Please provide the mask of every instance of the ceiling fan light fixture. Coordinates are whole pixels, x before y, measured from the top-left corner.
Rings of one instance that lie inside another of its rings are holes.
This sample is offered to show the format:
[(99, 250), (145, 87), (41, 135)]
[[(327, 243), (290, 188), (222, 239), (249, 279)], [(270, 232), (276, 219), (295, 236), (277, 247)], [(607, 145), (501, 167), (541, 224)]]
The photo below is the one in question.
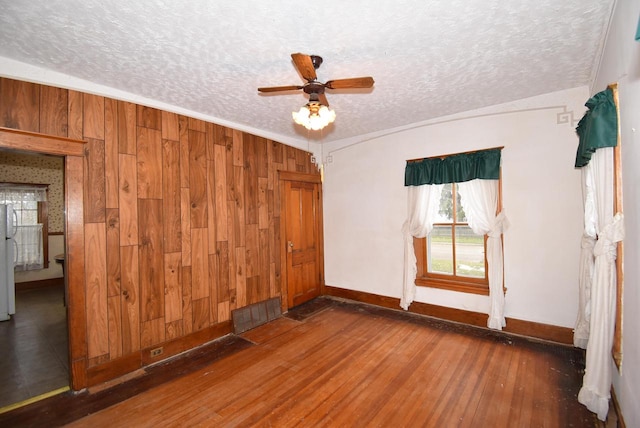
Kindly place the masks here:
[(336, 116), (335, 111), (328, 108), (328, 107), (317, 102), (309, 102), (298, 111), (292, 113), (293, 121), (309, 130), (318, 130), (322, 129), (334, 121)]

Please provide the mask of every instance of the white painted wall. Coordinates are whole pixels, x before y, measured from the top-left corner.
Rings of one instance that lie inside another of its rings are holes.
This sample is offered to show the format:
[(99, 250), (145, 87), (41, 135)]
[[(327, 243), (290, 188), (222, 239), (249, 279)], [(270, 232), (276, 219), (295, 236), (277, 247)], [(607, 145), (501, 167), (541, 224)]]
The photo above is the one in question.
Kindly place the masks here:
[[(588, 87), (581, 87), (443, 118), (388, 135), (342, 147), (328, 144), (322, 148), (324, 157), (331, 156), (332, 162), (326, 165), (324, 186), (325, 268), (327, 285), (399, 298), (402, 290), (403, 240), (400, 231), (406, 216), (406, 190), (403, 185), (405, 160), (464, 151), (503, 146), (503, 204), (511, 225), (504, 238), (505, 252), (506, 316), (526, 320), (567, 327), (574, 327), (577, 310), (577, 278), (582, 222), (582, 201), (579, 171), (573, 168), (578, 140), (574, 129), (585, 110), (584, 103), (588, 97)], [(489, 305), (488, 297), (422, 287), (418, 287), (416, 301), (487, 313)], [(573, 113), (573, 120), (557, 123), (569, 118), (565, 111)]]
[(591, 93), (595, 94), (605, 88), (608, 84), (617, 82), (619, 91), (623, 186), (623, 196), (626, 236), (624, 243), (623, 337), (622, 341), (623, 353), (622, 371), (618, 373), (615, 369), (613, 380), (615, 390), (627, 427), (640, 427), (640, 349), (640, 246), (638, 242), (640, 233), (640, 42), (633, 41), (640, 15), (640, 3), (636, 0), (618, 0), (605, 47), (603, 59)]

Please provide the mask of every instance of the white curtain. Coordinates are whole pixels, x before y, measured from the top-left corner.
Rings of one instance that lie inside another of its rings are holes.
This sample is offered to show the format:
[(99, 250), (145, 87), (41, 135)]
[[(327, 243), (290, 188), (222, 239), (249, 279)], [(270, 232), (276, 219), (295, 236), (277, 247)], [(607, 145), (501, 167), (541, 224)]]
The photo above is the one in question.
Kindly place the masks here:
[(587, 347), (590, 330), (589, 325), (591, 298), (591, 290), (594, 267), (594, 261), (593, 250), (596, 242), (597, 218), (598, 218), (595, 205), (595, 188), (592, 168), (592, 164), (590, 163), (582, 168), (582, 184), (584, 207), (584, 229), (581, 242), (581, 249), (579, 271), (579, 299), (577, 319), (574, 331), (574, 346), (584, 349), (588, 348)]
[(42, 224), (37, 224), (33, 225), (25, 225), (17, 226), (14, 238), (16, 244), (16, 262), (15, 269), (19, 271), (35, 270), (43, 268), (43, 259)]
[(577, 400), (598, 416), (599, 420), (605, 420), (608, 412), (612, 373), (611, 353), (615, 326), (616, 284), (616, 268), (615, 264), (617, 245), (624, 237), (623, 217), (621, 213), (614, 214), (614, 177), (613, 148), (599, 148), (592, 156), (591, 161), (594, 189), (594, 203), (597, 219), (595, 223), (597, 238), (593, 251), (594, 260), (593, 275), (590, 293), (589, 318), (589, 335), (586, 353), (586, 364), (582, 387)]
[(441, 193), (443, 185), (422, 185), (420, 186), (408, 186), (408, 210), (407, 219), (404, 224), (402, 230), (405, 248), (404, 253), (404, 269), (403, 290), (401, 298), (400, 306), (407, 311), (415, 296), (416, 287), (415, 282), (417, 271), (417, 262), (413, 242), (413, 237), (420, 238), (424, 238), (429, 234), (433, 227), (433, 223), (438, 211)]
[(489, 328), (500, 330), (506, 325), (504, 314), (503, 269), (503, 252), (501, 235), (508, 228), (509, 224), (507, 219), (503, 212), (496, 215), (498, 200), (498, 180), (488, 180), (477, 179), (457, 184), (461, 199), (461, 203), (464, 209), (468, 223), (475, 234), (482, 235), (488, 235), (486, 256), (488, 265), (488, 273), (490, 296), (490, 310), (487, 324)]

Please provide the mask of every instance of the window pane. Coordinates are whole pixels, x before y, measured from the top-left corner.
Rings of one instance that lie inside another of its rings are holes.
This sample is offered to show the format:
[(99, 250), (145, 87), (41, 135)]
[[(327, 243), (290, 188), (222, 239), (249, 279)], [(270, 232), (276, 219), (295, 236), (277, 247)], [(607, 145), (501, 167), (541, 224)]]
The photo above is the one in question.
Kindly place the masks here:
[(456, 222), (464, 223), (468, 222), (467, 221), (466, 215), (462, 206), (461, 200), (461, 196), (458, 190), (459, 188), (458, 184), (456, 182), (455, 186), (456, 198)]
[(455, 247), (456, 255), (456, 275), (461, 276), (480, 278), (485, 278), (485, 259), (484, 236), (474, 234), (470, 227), (466, 226), (455, 226), (455, 239), (456, 243)]
[(449, 223), (453, 222), (453, 209), (452, 188), (450, 183), (448, 184), (444, 184), (442, 189), (438, 214), (437, 218), (435, 219), (435, 223)]
[(427, 265), (428, 272), (453, 275), (453, 257), (452, 234), (452, 226), (440, 225), (436, 225), (428, 236), (427, 245), (427, 252), (428, 256)]

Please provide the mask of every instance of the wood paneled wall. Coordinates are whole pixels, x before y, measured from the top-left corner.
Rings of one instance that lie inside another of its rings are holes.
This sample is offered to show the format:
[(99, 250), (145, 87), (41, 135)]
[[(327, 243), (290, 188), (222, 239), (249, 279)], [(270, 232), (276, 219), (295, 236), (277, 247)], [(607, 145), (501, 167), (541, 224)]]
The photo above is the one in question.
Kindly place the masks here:
[[(280, 189), (277, 170), (318, 174), (307, 152), (272, 141), (211, 123), (144, 106), (79, 92), (8, 79), (0, 77), (0, 126), (87, 141), (84, 156), (84, 283), (86, 322), (85, 352), (75, 350), (74, 355), (85, 354), (87, 371), (115, 361), (129, 361), (120, 372), (134, 369), (148, 358), (142, 351), (188, 337), (208, 338), (197, 332), (228, 323), (233, 309), (286, 294), (281, 278), (280, 207)], [(110, 378), (108, 374), (95, 377), (96, 381)], [(189, 346), (197, 346), (198, 340), (189, 340)]]

